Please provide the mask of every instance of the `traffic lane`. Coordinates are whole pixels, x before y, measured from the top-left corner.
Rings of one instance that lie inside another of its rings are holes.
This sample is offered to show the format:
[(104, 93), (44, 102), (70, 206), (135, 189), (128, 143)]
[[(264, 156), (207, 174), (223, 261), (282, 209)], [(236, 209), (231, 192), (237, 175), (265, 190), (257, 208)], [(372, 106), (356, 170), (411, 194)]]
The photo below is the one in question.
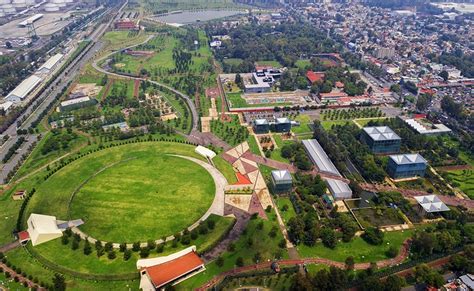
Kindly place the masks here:
[(28, 153), (28, 149), (32, 144), (38, 140), (38, 136), (36, 135), (26, 135), (25, 138), (27, 139), (20, 147), (16, 152), (16, 153), (7, 163), (3, 164), (0, 176), (0, 178), (3, 185), (6, 181), (6, 178), (9, 172), (13, 170), (15, 166), (19, 163), (23, 155)]

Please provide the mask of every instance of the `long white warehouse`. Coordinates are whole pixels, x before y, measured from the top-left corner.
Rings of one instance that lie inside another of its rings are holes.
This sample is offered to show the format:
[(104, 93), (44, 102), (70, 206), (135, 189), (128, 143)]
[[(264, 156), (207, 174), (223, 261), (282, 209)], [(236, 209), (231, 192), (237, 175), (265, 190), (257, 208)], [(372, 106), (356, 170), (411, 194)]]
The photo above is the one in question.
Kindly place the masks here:
[(13, 90), (5, 97), (5, 100), (8, 101), (15, 103), (18, 103), (22, 101), (41, 83), (42, 79), (39, 77), (35, 75), (31, 75), (31, 76), (24, 80)]
[(319, 143), (314, 138), (309, 140), (303, 140), (302, 142), (305, 149), (311, 160), (315, 164), (319, 171), (340, 176), (341, 175), (335, 166), (329, 158)]
[(52, 72), (56, 68), (60, 61), (63, 57), (63, 54), (58, 53), (50, 58), (39, 68), (38, 68), (37, 72), (41, 74), (48, 74)]

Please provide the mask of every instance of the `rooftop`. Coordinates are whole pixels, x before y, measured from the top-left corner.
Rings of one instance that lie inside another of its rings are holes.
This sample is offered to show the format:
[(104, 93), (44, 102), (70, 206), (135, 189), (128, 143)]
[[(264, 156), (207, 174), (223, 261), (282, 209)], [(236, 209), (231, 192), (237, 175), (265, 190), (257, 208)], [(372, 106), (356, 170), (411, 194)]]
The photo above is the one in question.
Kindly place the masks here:
[(342, 199), (351, 198), (352, 196), (352, 191), (347, 183), (344, 182), (339, 180), (331, 179), (326, 179), (328, 186), (329, 189), (331, 193), (334, 197), (336, 199)]
[(426, 165), (427, 161), (419, 154), (402, 154), (398, 155), (391, 155), (390, 158), (392, 160), (397, 164), (400, 165), (408, 164), (421, 163), (425, 163)]
[(254, 121), (255, 125), (267, 125), (270, 123), (265, 119), (257, 119)]
[(309, 140), (303, 140), (302, 142), (311, 159), (316, 165), (320, 171), (334, 174), (338, 176), (341, 176), (339, 172), (335, 166), (329, 158), (319, 143), (314, 138)]
[(271, 173), (272, 176), (275, 181), (292, 181), (292, 178), (290, 172), (287, 170), (273, 170)]
[(40, 83), (42, 79), (40, 77), (33, 75), (31, 75), (31, 76), (22, 81), (18, 86), (7, 95), (7, 99), (10, 96), (17, 96), (21, 99), (23, 99)]
[(440, 200), (437, 195), (426, 195), (424, 196), (418, 196), (414, 197), (415, 199), (418, 203), (426, 212), (431, 213), (447, 211), (451, 210), (445, 205), (445, 203)]
[(60, 54), (58, 53), (47, 60), (39, 69), (40, 70), (44, 68), (45, 69), (50, 70), (63, 58), (63, 54)]
[(405, 119), (404, 121), (413, 129), (419, 133), (422, 134), (431, 134), (444, 133), (448, 133), (452, 130), (443, 124), (432, 124), (431, 128), (429, 128), (425, 126), (421, 123), (415, 119)]
[(204, 262), (200, 258), (194, 251), (190, 251), (183, 255), (177, 257), (171, 260), (156, 265), (145, 267), (144, 268), (147, 272), (148, 276), (153, 283), (153, 285), (157, 288), (167, 284), (188, 273), (204, 265)]
[(378, 127), (364, 127), (363, 130), (370, 136), (372, 140), (376, 141), (395, 140), (400, 140), (401, 138), (390, 128), (386, 126), (380, 126)]

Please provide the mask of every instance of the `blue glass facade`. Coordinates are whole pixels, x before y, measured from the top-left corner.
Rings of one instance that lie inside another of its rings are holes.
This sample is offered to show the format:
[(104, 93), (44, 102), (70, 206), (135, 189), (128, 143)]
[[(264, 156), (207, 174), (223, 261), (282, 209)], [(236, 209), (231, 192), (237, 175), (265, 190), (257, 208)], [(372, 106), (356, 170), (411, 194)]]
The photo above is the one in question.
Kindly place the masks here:
[(402, 164), (397, 164), (393, 159), (389, 159), (388, 165), (387, 167), (387, 171), (390, 176), (395, 179), (415, 177), (417, 176), (422, 177), (424, 176), (426, 169), (427, 166), (425, 162), (418, 162)]

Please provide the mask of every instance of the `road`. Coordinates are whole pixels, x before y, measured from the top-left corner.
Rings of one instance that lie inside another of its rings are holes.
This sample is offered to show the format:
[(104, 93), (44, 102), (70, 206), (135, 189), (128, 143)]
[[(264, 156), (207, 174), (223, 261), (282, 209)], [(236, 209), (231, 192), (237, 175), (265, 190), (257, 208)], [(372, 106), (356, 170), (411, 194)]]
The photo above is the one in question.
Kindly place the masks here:
[(192, 99), (187, 95), (165, 84), (145, 78), (140, 77), (136, 77), (110, 72), (104, 69), (98, 65), (98, 63), (125, 49), (130, 49), (146, 43), (154, 37), (154, 35), (152, 35), (143, 42), (126, 47), (108, 54), (94, 61), (92, 65), (96, 70), (107, 75), (115, 77), (128, 79), (133, 80), (147, 81), (151, 83), (162, 87), (178, 95), (185, 100), (191, 112), (192, 120), (192, 129), (190, 135), (199, 136), (199, 115), (195, 105)]
[[(77, 57), (66, 69), (62, 71), (52, 83), (36, 99), (16, 120), (21, 120), (26, 119), (19, 128), (22, 129), (28, 129), (31, 125), (38, 117), (43, 112), (55, 101), (55, 97), (73, 80), (79, 71), (94, 55), (103, 45), (99, 40), (100, 38), (115, 19), (115, 17), (111, 17), (110, 21), (105, 25), (99, 25), (97, 29), (92, 33), (90, 48), (85, 50), (80, 54)], [(2, 184), (6, 182), (6, 178), (9, 172), (14, 169), (21, 157), (27, 152), (28, 146), (23, 145), (9, 161), (3, 165), (0, 174), (0, 181)], [(3, 144), (0, 150), (0, 159), (3, 159), (11, 146), (18, 140), (16, 121), (15, 122), (2, 133), (10, 136), (9, 140)], [(36, 135), (32, 134), (23, 135), (29, 143), (36, 140)], [(121, 10), (127, 5), (128, 1), (120, 7), (117, 13), (118, 16)], [(37, 103), (39, 105), (36, 109)]]

